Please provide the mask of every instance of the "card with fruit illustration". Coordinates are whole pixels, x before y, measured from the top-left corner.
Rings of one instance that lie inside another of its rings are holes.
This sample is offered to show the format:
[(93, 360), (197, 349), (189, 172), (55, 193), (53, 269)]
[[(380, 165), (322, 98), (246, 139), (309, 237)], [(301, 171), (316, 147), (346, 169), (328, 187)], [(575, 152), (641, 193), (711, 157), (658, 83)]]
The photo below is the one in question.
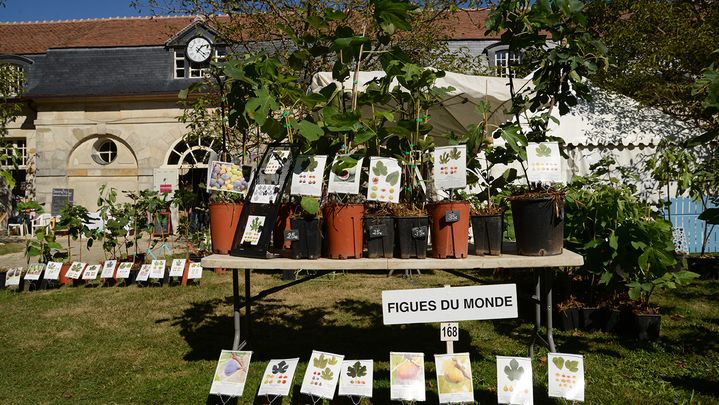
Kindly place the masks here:
[(90, 265), (86, 267), (83, 273), (82, 278), (84, 280), (93, 280), (97, 279), (97, 277), (100, 271), (100, 267), (99, 263), (94, 265)]
[(193, 262), (191, 262), (188, 268), (188, 274), (187, 278), (188, 280), (193, 279), (198, 279), (202, 278), (202, 267), (201, 263)]
[(562, 160), (557, 142), (544, 142), (542, 143), (529, 143), (526, 148), (527, 156), (527, 175), (530, 182), (566, 183), (562, 168)]
[(360, 176), (364, 158), (355, 158), (350, 155), (338, 155), (333, 162), (330, 172), (328, 186), (329, 193), (359, 194), (360, 182)]
[(35, 263), (30, 265), (26, 274), (24, 278), (26, 280), (39, 280), (43, 270), (44, 270), (45, 266), (45, 264), (39, 263)]
[(277, 396), (287, 396), (292, 385), (292, 381), (300, 358), (294, 358), (292, 359), (276, 359), (270, 360), (264, 372), (258, 392), (258, 396), (268, 395)]
[(248, 181), (244, 178), (241, 166), (228, 162), (212, 161), (208, 167), (207, 186), (207, 190), (214, 190), (238, 193), (242, 193), (243, 194), (247, 192), (249, 185)]
[(278, 173), (287, 160), (289, 156), (290, 150), (274, 150), (267, 163), (263, 169), (262, 167), (262, 173), (266, 175), (274, 175)]
[(163, 279), (165, 274), (166, 260), (152, 260), (151, 264), (150, 273), (150, 278)]
[(579, 355), (558, 353), (548, 353), (548, 368), (549, 390), (548, 395), (551, 397), (559, 397), (574, 401), (584, 401), (584, 377), (583, 356)]
[(250, 365), (250, 361), (252, 353), (251, 351), (236, 351), (222, 350), (217, 365), (210, 390), (210, 394), (219, 395), (224, 395), (236, 397), (242, 396)]
[(48, 262), (45, 269), (44, 280), (58, 280), (59, 278), (60, 272), (62, 268), (62, 262)]
[(304, 377), (300, 392), (305, 394), (327, 399), (333, 399), (341, 370), (342, 363), (344, 356), (327, 352), (313, 351), (308, 364)]
[(100, 277), (104, 279), (113, 277), (115, 273), (115, 269), (117, 265), (117, 260), (108, 260), (104, 262), (102, 270)]
[(171, 266), (170, 273), (170, 277), (182, 277), (183, 275), (186, 262), (186, 259), (173, 259)]
[(398, 203), (401, 186), (401, 169), (396, 159), (392, 158), (370, 157), (369, 180), (367, 191), (367, 200), (385, 202)]
[(265, 220), (265, 216), (249, 215), (246, 226), (241, 239), (241, 244), (248, 243), (252, 245), (257, 245), (261, 237)]
[(448, 403), (455, 403), (474, 402), (472, 377), (469, 353), (458, 353), (454, 354), (449, 354), (435, 355), (435, 363), (438, 387), (439, 401), (441, 404)]
[(433, 173), (434, 185), (436, 189), (446, 190), (462, 188), (466, 187), (466, 145), (456, 145), (452, 146), (436, 147), (433, 153), (434, 164), (433, 165)]
[(20, 266), (16, 268), (11, 268), (7, 271), (6, 276), (5, 285), (6, 287), (11, 286), (19, 286), (23, 270)]
[(300, 155), (296, 159), (292, 174), (291, 191), (291, 195), (308, 196), (322, 196), (322, 190), (324, 171), (327, 159), (327, 155), (316, 155), (312, 156), (304, 155)]
[(151, 265), (149, 264), (143, 264), (140, 269), (135, 279), (137, 281), (144, 281), (144, 282), (148, 281), (151, 269)]
[(133, 263), (131, 262), (124, 262), (119, 265), (116, 276), (119, 279), (124, 279), (129, 278), (130, 274), (130, 270), (132, 269)]
[(533, 404), (533, 387), (532, 366), (530, 358), (516, 357), (496, 356), (497, 368), (497, 393), (498, 403), (503, 404), (522, 404), (529, 405)]
[(70, 279), (80, 279), (82, 273), (86, 266), (86, 263), (80, 262), (73, 262), (70, 267), (67, 271), (66, 273), (66, 277)]
[(343, 396), (347, 396), (372, 397), (373, 381), (373, 360), (343, 360), (341, 368), (338, 395)]
[(391, 400), (408, 401), (425, 401), (425, 383), (424, 360), (424, 353), (390, 352), (390, 370)]

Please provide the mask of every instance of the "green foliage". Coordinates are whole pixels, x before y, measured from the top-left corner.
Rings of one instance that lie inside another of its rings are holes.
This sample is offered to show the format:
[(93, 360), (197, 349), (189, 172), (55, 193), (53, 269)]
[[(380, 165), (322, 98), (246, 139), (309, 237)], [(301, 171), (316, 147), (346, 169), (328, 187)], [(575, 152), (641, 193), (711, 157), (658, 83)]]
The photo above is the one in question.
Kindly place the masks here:
[[(87, 208), (81, 205), (75, 204), (67, 204), (60, 212), (60, 218), (56, 226), (60, 230), (67, 232), (67, 249), (68, 257), (72, 259), (71, 246), (71, 239), (76, 240), (82, 236), (89, 236), (88, 242), (88, 246), (92, 246), (92, 233), (88, 227), (91, 221)], [(82, 249), (80, 249), (80, 260), (82, 260)]]
[(57, 242), (54, 232), (41, 229), (35, 232), (35, 239), (31, 239), (26, 242), (25, 254), (27, 257), (29, 262), (31, 257), (38, 257), (38, 262), (45, 263), (52, 261), (61, 261), (68, 257), (68, 253), (62, 250), (62, 245)]
[(319, 200), (315, 197), (303, 196), (300, 201), (300, 205), (303, 211), (308, 215), (313, 216), (317, 216), (320, 210), (320, 204)]
[(41, 204), (34, 200), (30, 200), (28, 201), (24, 201), (18, 202), (17, 207), (18, 212), (23, 212), (34, 211), (38, 215), (44, 213), (44, 209)]

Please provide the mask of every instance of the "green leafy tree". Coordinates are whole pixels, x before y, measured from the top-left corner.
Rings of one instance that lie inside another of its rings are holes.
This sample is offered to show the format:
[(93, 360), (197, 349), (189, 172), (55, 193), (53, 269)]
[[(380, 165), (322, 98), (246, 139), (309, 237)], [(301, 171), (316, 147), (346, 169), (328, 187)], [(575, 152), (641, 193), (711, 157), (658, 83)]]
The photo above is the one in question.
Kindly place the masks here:
[[(71, 239), (76, 240), (84, 235), (91, 235), (92, 233), (88, 227), (91, 221), (88, 211), (84, 206), (75, 204), (67, 204), (60, 212), (60, 219), (57, 224), (57, 229), (67, 232), (67, 253), (69, 258), (72, 258)], [(79, 261), (82, 261), (82, 247), (79, 250)], [(92, 238), (88, 240), (88, 246), (92, 246)]]
[[(22, 113), (23, 105), (19, 99), (23, 89), (24, 77), (23, 71), (15, 65), (4, 63), (0, 63), (0, 138), (4, 138), (8, 133), (8, 125), (12, 122)], [(6, 144), (0, 154), (0, 160), (6, 161), (11, 160), (16, 165), (19, 158), (19, 154), (15, 148), (8, 148)], [(6, 169), (0, 169), (0, 176), (7, 187), (11, 188), (15, 186), (15, 181), (10, 170)], [(0, 6), (4, 7), (4, 3), (0, 3)]]

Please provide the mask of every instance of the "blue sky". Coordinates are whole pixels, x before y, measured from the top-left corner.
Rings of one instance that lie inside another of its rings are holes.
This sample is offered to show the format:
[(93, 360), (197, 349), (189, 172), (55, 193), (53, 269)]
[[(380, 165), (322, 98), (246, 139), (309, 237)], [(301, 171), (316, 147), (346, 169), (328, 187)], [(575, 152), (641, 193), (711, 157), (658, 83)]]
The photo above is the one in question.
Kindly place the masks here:
[(134, 16), (149, 16), (150, 14), (145, 10), (141, 13), (136, 9), (130, 7), (130, 0), (4, 0), (5, 7), (0, 7), (0, 21), (23, 21), (56, 20)]

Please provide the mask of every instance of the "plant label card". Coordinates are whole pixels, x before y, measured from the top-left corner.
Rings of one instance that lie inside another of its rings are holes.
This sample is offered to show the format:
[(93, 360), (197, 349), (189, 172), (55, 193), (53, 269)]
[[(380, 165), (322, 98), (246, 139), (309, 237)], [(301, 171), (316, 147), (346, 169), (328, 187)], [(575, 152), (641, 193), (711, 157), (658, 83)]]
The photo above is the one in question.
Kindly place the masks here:
[(199, 263), (191, 262), (188, 269), (188, 274), (187, 279), (198, 279), (202, 278), (202, 271), (203, 269), (201, 263)]
[(390, 352), (390, 370), (391, 400), (406, 401), (425, 401), (425, 383), (424, 360), (424, 353)]
[(210, 390), (210, 394), (217, 395), (225, 395), (235, 397), (242, 396), (249, 369), (252, 351), (236, 351), (222, 350), (218, 362), (214, 375)]
[(527, 153), (527, 175), (530, 182), (565, 183), (565, 178), (563, 174), (561, 156), (557, 142), (544, 142), (542, 143), (529, 143), (526, 149)]
[(397, 203), (399, 202), (399, 196), (401, 188), (401, 169), (396, 159), (392, 158), (370, 157), (369, 180), (367, 194), (367, 200), (374, 201)]
[(310, 395), (331, 400), (334, 398), (335, 389), (338, 382), (344, 356), (335, 354), (317, 351), (313, 351), (304, 377), (300, 392), (304, 394)]
[(280, 190), (279, 186), (271, 184), (256, 184), (253, 193), (251, 197), (251, 203), (274, 204)]
[(249, 243), (252, 245), (257, 245), (260, 239), (262, 232), (265, 220), (265, 216), (248, 215), (247, 223), (240, 244)]
[(86, 263), (80, 262), (73, 262), (68, 270), (66, 274), (66, 277), (70, 279), (80, 279), (81, 275), (83, 271), (86, 266)]
[(151, 265), (149, 264), (143, 264), (140, 269), (137, 275), (135, 280), (137, 281), (141, 281), (145, 282), (148, 281), (149, 275), (150, 277)]
[(496, 356), (497, 368), (497, 399), (499, 404), (514, 404), (533, 405), (533, 387), (532, 364), (530, 358), (500, 356)]
[(270, 157), (266, 165), (263, 170), (263, 174), (268, 175), (273, 175), (277, 174), (286, 162), (290, 152), (289, 150), (276, 150)]
[(243, 176), (242, 167), (233, 163), (229, 162), (212, 161), (208, 168), (207, 183), (207, 190), (213, 190), (237, 193), (246, 193), (249, 186), (249, 184)]
[(435, 361), (439, 399), (440, 404), (449, 403), (474, 403), (472, 374), (469, 353), (458, 353), (456, 354), (449, 354), (435, 355)]
[(328, 190), (330, 193), (359, 194), (360, 184), (361, 170), (364, 158), (354, 159), (349, 155), (338, 155), (332, 165), (329, 176)]
[(452, 146), (436, 147), (433, 152), (433, 157), (434, 161), (433, 168), (433, 173), (434, 184), (436, 189), (446, 190), (462, 188), (466, 188), (466, 177), (467, 179), (466, 166), (467, 154), (465, 145), (456, 145)]
[(96, 280), (100, 271), (100, 265), (98, 264), (93, 264), (95, 265), (90, 265), (86, 267), (83, 273), (82, 278), (84, 280)]
[(44, 278), (46, 280), (59, 280), (59, 277), (62, 266), (62, 262), (48, 262), (46, 266)]
[(558, 353), (548, 353), (548, 368), (549, 390), (548, 395), (551, 397), (558, 397), (573, 401), (584, 401), (584, 377), (583, 356), (579, 355)]
[(353, 360), (349, 361), (345, 360), (342, 363), (340, 378), (338, 395), (343, 396), (347, 396), (372, 397), (373, 381), (373, 360)]
[(269, 361), (264, 373), (262, 379), (258, 392), (258, 396), (264, 395), (281, 396), (287, 396), (292, 385), (292, 381), (300, 358), (294, 358), (292, 359), (284, 359), (280, 360), (274, 359)]
[(104, 262), (102, 272), (100, 276), (100, 278), (104, 279), (111, 278), (115, 275), (115, 269), (117, 265), (117, 260), (108, 260)]
[(293, 170), (291, 184), (291, 195), (306, 196), (315, 196), (320, 197), (322, 193), (323, 177), (327, 159), (327, 155), (316, 155), (312, 156), (302, 155), (297, 157)]
[(35, 263), (30, 265), (26, 274), (24, 278), (26, 280), (32, 280), (36, 281), (40, 279), (42, 272), (45, 268), (45, 264), (39, 263)]
[(119, 265), (117, 272), (116, 278), (119, 279), (125, 279), (129, 278), (130, 274), (130, 270), (132, 269), (133, 263), (131, 262), (124, 262)]
[(15, 268), (11, 268), (7, 271), (6, 276), (5, 285), (6, 287), (13, 286), (19, 286), (21, 281), (22, 269), (20, 266)]
[(186, 259), (173, 259), (170, 271), (170, 277), (182, 277), (183, 275), (186, 262)]
[(149, 278), (153, 278), (160, 279), (164, 278), (166, 264), (166, 260), (152, 260), (151, 265)]

